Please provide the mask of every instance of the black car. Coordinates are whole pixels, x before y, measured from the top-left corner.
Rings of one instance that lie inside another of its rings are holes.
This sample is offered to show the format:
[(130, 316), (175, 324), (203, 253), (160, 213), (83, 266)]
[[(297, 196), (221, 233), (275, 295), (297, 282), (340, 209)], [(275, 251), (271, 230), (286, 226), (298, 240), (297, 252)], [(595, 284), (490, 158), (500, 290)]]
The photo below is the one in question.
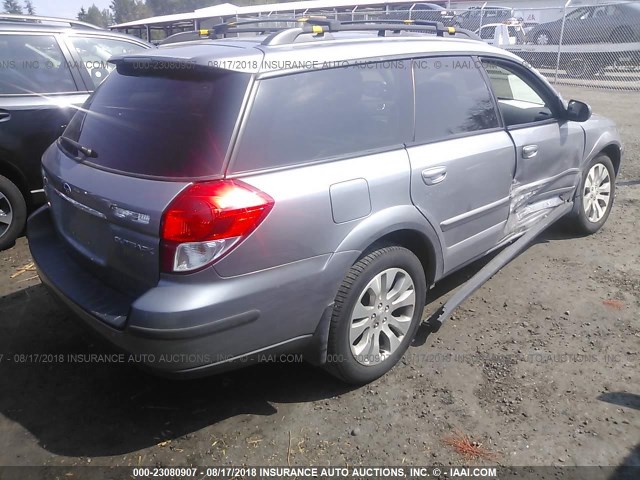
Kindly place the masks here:
[(508, 20), (514, 17), (514, 11), (510, 7), (492, 6), (487, 6), (483, 8), (471, 7), (470, 9), (460, 13), (454, 17), (452, 21), (454, 26), (474, 31), (484, 25), (498, 23), (504, 23)]
[(107, 61), (111, 55), (136, 52), (153, 46), (137, 38), (104, 30), (89, 24), (72, 20), (5, 14), (0, 16), (0, 250), (11, 246), (23, 230), (28, 211), (44, 201), (40, 163), (43, 152), (60, 134), (78, 107), (83, 104), (90, 94), (106, 77), (113, 67)]
[(391, 11), (387, 14), (387, 18), (398, 19), (410, 19), (442, 22), (445, 26), (449, 26), (453, 25), (453, 19), (456, 13), (452, 10), (448, 10), (438, 4), (430, 3), (409, 3), (405, 4), (396, 4), (391, 7)]
[(597, 6), (580, 7), (566, 14), (564, 18), (564, 33), (562, 29), (563, 19), (561, 18), (555, 21), (539, 24), (528, 32), (526, 41), (540, 45), (558, 44), (562, 32), (562, 44), (618, 43), (636, 42), (640, 40), (640, 3), (622, 3), (620, 4), (608, 4)]

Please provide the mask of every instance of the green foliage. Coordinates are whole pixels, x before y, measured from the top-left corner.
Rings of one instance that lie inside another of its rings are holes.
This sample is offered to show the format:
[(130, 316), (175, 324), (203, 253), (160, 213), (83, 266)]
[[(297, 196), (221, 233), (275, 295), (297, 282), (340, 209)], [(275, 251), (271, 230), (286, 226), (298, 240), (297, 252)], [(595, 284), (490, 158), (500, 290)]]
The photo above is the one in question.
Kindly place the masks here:
[(17, 0), (3, 0), (3, 3), (4, 13), (15, 14), (22, 14), (23, 12), (21, 5), (19, 4)]
[(24, 4), (25, 6), (24, 7), (28, 15), (35, 15), (36, 13), (35, 8), (31, 0), (25, 0)]
[(149, 7), (145, 4), (143, 0), (112, 0), (110, 8), (113, 13), (113, 19), (115, 23), (123, 23), (151, 16), (153, 15)]
[(93, 24), (97, 26), (104, 27), (114, 23), (112, 13), (107, 9), (101, 10), (94, 4), (86, 10), (82, 7), (77, 16), (78, 20)]

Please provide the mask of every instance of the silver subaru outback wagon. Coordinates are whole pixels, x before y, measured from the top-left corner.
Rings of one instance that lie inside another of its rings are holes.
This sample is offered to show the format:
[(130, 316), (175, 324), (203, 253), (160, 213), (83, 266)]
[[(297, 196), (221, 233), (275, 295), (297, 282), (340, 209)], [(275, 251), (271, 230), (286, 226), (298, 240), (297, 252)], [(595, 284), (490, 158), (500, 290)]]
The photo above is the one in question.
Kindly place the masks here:
[[(42, 280), (81, 318), (120, 348), (144, 356), (147, 367), (167, 375), (197, 376), (278, 352), (296, 352), (348, 382), (365, 383), (385, 374), (403, 355), (421, 322), (428, 289), (448, 274), (502, 246), (512, 247), (555, 215), (583, 234), (596, 232), (609, 216), (623, 150), (615, 125), (578, 101), (565, 102), (544, 79), (515, 56), (472, 39), (470, 34), (426, 22), (405, 32), (401, 24), (318, 22), (290, 28), (268, 29), (261, 36), (205, 39), (111, 59), (117, 68), (75, 116), (60, 139), (43, 156), (43, 175), (48, 204), (30, 216), (28, 228), (29, 244)], [(226, 25), (224, 33), (243, 31), (240, 25)]]

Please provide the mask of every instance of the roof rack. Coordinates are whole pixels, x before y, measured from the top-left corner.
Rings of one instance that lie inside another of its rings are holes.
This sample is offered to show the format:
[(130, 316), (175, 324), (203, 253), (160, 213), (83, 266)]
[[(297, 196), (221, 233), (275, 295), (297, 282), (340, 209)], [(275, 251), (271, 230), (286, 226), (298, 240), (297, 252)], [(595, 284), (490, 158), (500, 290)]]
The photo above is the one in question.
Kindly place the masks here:
[(103, 30), (102, 28), (95, 25), (77, 20), (55, 17), (15, 14), (0, 14), (0, 22), (11, 22), (25, 24), (41, 24), (44, 22), (59, 23), (66, 24), (73, 28), (85, 28), (90, 29)]
[(280, 45), (294, 42), (299, 35), (310, 33), (320, 35), (327, 33), (351, 31), (377, 31), (378, 36), (386, 36), (387, 31), (398, 35), (401, 31), (422, 32), (428, 32), (435, 33), (438, 37), (461, 35), (474, 40), (481, 40), (476, 34), (468, 30), (451, 27), (445, 27), (441, 22), (418, 20), (387, 20), (383, 19), (350, 21), (342, 21), (330, 19), (310, 17), (305, 19), (300, 28), (295, 28), (275, 33), (263, 41), (262, 45)]
[[(215, 25), (211, 29), (199, 31), (201, 36), (207, 36), (213, 39), (220, 38), (228, 34), (241, 33), (271, 33), (261, 44), (266, 45), (280, 45), (294, 42), (297, 37), (303, 34), (309, 34), (322, 35), (326, 33), (353, 31), (377, 31), (379, 36), (385, 36), (388, 31), (398, 35), (401, 31), (424, 32), (434, 33), (439, 37), (461, 35), (474, 40), (479, 40), (478, 36), (469, 30), (446, 27), (440, 22), (420, 20), (391, 20), (379, 19), (373, 20), (341, 21), (319, 16), (305, 16), (301, 17), (279, 18), (278, 19), (268, 18), (227, 22)], [(298, 27), (279, 27), (275, 26), (253, 27), (249, 25), (264, 24), (276, 24), (279, 23), (296, 23)]]
[[(379, 36), (384, 36), (386, 31), (391, 31), (395, 33), (402, 31), (414, 31), (435, 32), (437, 36), (442, 37), (446, 34), (451, 35), (461, 34), (470, 38), (478, 38), (475, 34), (467, 30), (450, 27), (445, 27), (441, 22), (421, 20), (404, 20), (382, 19), (360, 20), (342, 21), (311, 18), (306, 23), (315, 34), (316, 33), (347, 31), (378, 31)], [(308, 30), (309, 28), (305, 25), (302, 30)], [(322, 32), (318, 29), (313, 27), (322, 27)]]
[[(425, 32), (434, 33), (440, 37), (457, 35), (461, 35), (474, 40), (479, 40), (478, 36), (469, 30), (446, 27), (440, 22), (420, 20), (407, 20), (377, 19), (373, 20), (341, 21), (319, 16), (304, 16), (298, 17), (271, 19), (259, 19), (228, 22), (216, 25), (210, 30), (210, 37), (214, 38), (231, 33), (252, 32), (258, 31), (265, 33), (274, 32), (263, 43), (263, 45), (274, 45), (292, 43), (300, 35), (310, 33), (320, 35), (327, 33), (350, 31), (377, 31), (379, 36), (385, 36), (388, 31), (397, 34), (402, 31)], [(280, 23), (297, 23), (300, 27), (258, 28), (244, 28), (245, 25), (253, 25), (263, 23), (271, 24)]]
[[(293, 23), (298, 24), (306, 22), (311, 17), (291, 17), (287, 18), (265, 18), (236, 21), (230, 21), (215, 25), (208, 30), (200, 30), (200, 35), (209, 36), (209, 38), (216, 39), (228, 34), (239, 33), (273, 33), (288, 29), (293, 27), (272, 26), (256, 27), (244, 27), (257, 24), (264, 24)], [(312, 17), (319, 19), (323, 19), (326, 17)]]

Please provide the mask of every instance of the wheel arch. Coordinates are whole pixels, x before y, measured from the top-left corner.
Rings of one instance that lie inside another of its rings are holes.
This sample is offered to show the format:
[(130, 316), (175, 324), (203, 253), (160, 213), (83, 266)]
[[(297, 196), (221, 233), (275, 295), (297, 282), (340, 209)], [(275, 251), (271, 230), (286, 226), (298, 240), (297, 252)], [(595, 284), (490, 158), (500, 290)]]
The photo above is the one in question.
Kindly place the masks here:
[(5, 177), (16, 185), (22, 194), (28, 207), (31, 206), (31, 197), (26, 178), (19, 169), (12, 164), (0, 158), (0, 175)]
[(414, 254), (421, 262), (425, 275), (427, 285), (432, 285), (436, 279), (438, 262), (435, 247), (427, 236), (415, 229), (404, 228), (387, 233), (375, 241), (363, 251), (362, 256), (383, 246), (394, 245), (406, 248)]
[(621, 151), (619, 146), (613, 143), (612, 143), (602, 148), (601, 153), (605, 154), (610, 158), (613, 165), (616, 177), (618, 176), (621, 163)]
[(407, 248), (417, 256), (423, 265), (427, 282), (431, 285), (442, 276), (444, 260), (440, 239), (432, 225), (413, 205), (401, 205), (380, 211), (364, 220), (350, 232), (337, 248), (335, 252), (350, 251), (357, 252), (357, 258), (354, 258), (354, 263), (363, 255), (380, 246), (393, 244)]

